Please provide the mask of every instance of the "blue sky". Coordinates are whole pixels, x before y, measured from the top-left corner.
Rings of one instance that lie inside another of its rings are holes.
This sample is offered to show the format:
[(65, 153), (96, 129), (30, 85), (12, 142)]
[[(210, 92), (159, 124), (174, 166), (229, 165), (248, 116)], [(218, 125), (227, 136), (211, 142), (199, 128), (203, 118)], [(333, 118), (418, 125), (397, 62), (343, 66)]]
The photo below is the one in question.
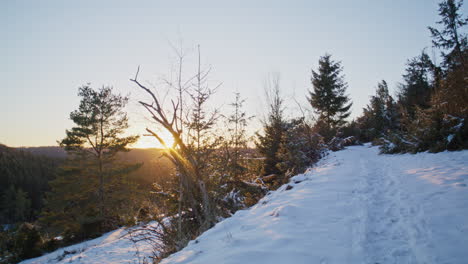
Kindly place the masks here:
[[(129, 109), (133, 133), (142, 133), (148, 123), (136, 101), (144, 97), (129, 80), (134, 74), (138, 65), (142, 67), (141, 78), (157, 85), (162, 75), (167, 76), (175, 62), (169, 43), (182, 43), (189, 50), (197, 44), (201, 44), (203, 65), (212, 65), (212, 80), (224, 82), (213, 100), (218, 106), (230, 103), (235, 89), (247, 98), (246, 109), (259, 118), (264, 113), (263, 82), (269, 72), (280, 72), (283, 94), (287, 99), (288, 115), (298, 115), (293, 98), (306, 106), (306, 92), (310, 87), (310, 70), (316, 68), (319, 57), (328, 52), (333, 58), (342, 62), (349, 87), (348, 92), (354, 103), (353, 116), (359, 115), (381, 79), (386, 79), (393, 91), (401, 79), (406, 60), (419, 54), (424, 47), (432, 54), (430, 38), (427, 26), (433, 26), (438, 19), (436, 1), (429, 0), (363, 1), (130, 1), (19, 1), (1, 1), (0, 6), (0, 77), (2, 81), (0, 103), (0, 142), (12, 146), (56, 145), (55, 141), (64, 137), (64, 130), (73, 126), (67, 116), (78, 106), (77, 87), (89, 82), (94, 86), (111, 85), (122, 94), (132, 93)], [(252, 131), (258, 128), (258, 122), (254, 121), (251, 126)], [(463, 14), (467, 13), (465, 4)]]

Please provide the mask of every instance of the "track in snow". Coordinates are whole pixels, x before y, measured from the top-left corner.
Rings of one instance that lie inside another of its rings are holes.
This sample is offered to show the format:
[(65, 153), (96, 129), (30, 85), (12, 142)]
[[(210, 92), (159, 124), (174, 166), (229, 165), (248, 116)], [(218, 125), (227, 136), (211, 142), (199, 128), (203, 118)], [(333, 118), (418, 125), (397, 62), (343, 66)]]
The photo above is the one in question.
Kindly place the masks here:
[(409, 194), (403, 193), (400, 187), (399, 173), (392, 165), (388, 159), (372, 159), (373, 165), (369, 164), (369, 156), (360, 156), (361, 174), (365, 179), (365, 191), (363, 192), (362, 205), (365, 209), (365, 230), (363, 244), (365, 255), (365, 263), (428, 263), (425, 259), (429, 254), (423, 243), (418, 243), (419, 238), (411, 229), (420, 230), (416, 233), (426, 233), (428, 232), (423, 223), (415, 219), (421, 213), (418, 208), (407, 206), (413, 203), (411, 203)]

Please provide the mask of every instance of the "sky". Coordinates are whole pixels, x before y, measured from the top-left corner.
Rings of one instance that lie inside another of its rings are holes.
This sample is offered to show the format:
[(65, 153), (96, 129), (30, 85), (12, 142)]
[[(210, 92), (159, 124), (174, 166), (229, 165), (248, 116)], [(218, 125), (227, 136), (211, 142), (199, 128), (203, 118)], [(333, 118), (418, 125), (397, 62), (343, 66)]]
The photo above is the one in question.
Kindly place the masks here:
[[(378, 82), (385, 78), (392, 92), (396, 90), (408, 59), (418, 55), (425, 47), (429, 54), (438, 54), (431, 47), (430, 35), (427, 26), (434, 26), (438, 19), (438, 1), (426, 0), (363, 1), (311, 1), (149, 1), (84, 0), (78, 1), (49, 0), (39, 1), (8, 0), (0, 2), (0, 77), (2, 81), (0, 97), (0, 143), (15, 147), (57, 145), (56, 141), (65, 137), (65, 129), (73, 127), (68, 115), (79, 105), (78, 87), (89, 82), (95, 88), (110, 84), (118, 92), (131, 95), (128, 110), (131, 127), (129, 133), (143, 134), (145, 127), (155, 127), (136, 101), (147, 98), (130, 80), (140, 65), (140, 80), (162, 90), (162, 79), (169, 78), (177, 59), (170, 45), (182, 46), (187, 52), (187, 68), (194, 66), (196, 55), (194, 47), (200, 44), (202, 65), (213, 68), (209, 79), (214, 83), (222, 83), (211, 103), (227, 111), (236, 91), (246, 98), (245, 108), (249, 114), (255, 116), (249, 128), (252, 132), (260, 128), (259, 121), (265, 113), (264, 82), (269, 73), (279, 73), (281, 77), (281, 91), (286, 101), (288, 116), (300, 116), (296, 102), (308, 108), (306, 96), (312, 87), (310, 83), (311, 70), (317, 68), (319, 57), (329, 52), (333, 59), (341, 61), (348, 86), (347, 92), (353, 102), (352, 117), (359, 115), (373, 93)], [(146, 138), (137, 147), (151, 146), (152, 139)], [(461, 13), (468, 14), (466, 4)]]

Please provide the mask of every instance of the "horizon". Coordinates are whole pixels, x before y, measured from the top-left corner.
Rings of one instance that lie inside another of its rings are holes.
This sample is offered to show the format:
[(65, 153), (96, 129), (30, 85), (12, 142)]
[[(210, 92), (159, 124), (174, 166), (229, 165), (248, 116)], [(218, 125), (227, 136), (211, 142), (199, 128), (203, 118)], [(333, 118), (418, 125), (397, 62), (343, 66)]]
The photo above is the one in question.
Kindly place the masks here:
[[(351, 118), (355, 118), (363, 111), (379, 80), (387, 80), (392, 95), (396, 92), (407, 60), (418, 55), (424, 48), (432, 58), (437, 58), (438, 51), (432, 48), (428, 26), (434, 26), (438, 20), (438, 1), (400, 1), (383, 3), (366, 1), (346, 2), (335, 1), (327, 2), (294, 1), (288, 4), (278, 1), (242, 2), (223, 4), (213, 1), (204, 1), (196, 5), (188, 1), (182, 3), (168, 3), (160, 1), (139, 1), (135, 4), (118, 1), (81, 1), (77, 3), (53, 1), (40, 2), (28, 1), (9, 1), (0, 3), (1, 25), (0, 32), (6, 40), (0, 44), (0, 53), (4, 59), (0, 64), (0, 77), (5, 80), (0, 101), (1, 123), (0, 142), (11, 147), (55, 146), (73, 124), (69, 119), (69, 113), (78, 107), (77, 88), (89, 82), (94, 88), (109, 85), (122, 94), (131, 94), (127, 109), (130, 119), (128, 134), (145, 134), (145, 127), (154, 127), (137, 101), (142, 99), (142, 94), (129, 80), (141, 65), (140, 79), (159, 86), (162, 76), (169, 76), (175, 62), (171, 46), (180, 44), (189, 51), (188, 67), (192, 65), (195, 45), (200, 44), (202, 51), (202, 64), (213, 67), (212, 80), (224, 83), (211, 102), (214, 106), (227, 108), (236, 90), (246, 101), (246, 112), (257, 117), (249, 126), (250, 135), (259, 129), (260, 120), (265, 113), (263, 94), (263, 82), (269, 73), (278, 72), (281, 76), (281, 92), (286, 99), (287, 115), (294, 116), (298, 111), (295, 100), (301, 105), (310, 108), (305, 98), (312, 87), (310, 83), (311, 70), (317, 68), (318, 58), (329, 52), (334, 60), (341, 61), (348, 88), (347, 92), (353, 103)], [(133, 148), (159, 148), (154, 139), (143, 137)], [(461, 12), (467, 13), (465, 4)]]

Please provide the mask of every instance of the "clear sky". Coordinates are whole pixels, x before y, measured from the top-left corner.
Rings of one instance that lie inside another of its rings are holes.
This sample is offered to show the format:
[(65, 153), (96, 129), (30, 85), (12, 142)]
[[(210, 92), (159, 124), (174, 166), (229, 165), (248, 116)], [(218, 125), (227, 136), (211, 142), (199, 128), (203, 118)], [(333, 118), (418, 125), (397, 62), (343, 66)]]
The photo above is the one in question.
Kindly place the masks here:
[[(191, 48), (200, 43), (204, 64), (213, 66), (212, 78), (224, 82), (214, 99), (217, 105), (229, 104), (235, 89), (247, 98), (246, 109), (258, 118), (264, 113), (263, 82), (269, 72), (280, 72), (283, 92), (289, 106), (288, 114), (294, 115), (296, 111), (292, 97), (304, 104), (307, 92), (311, 87), (310, 80), (311, 70), (316, 68), (319, 57), (328, 52), (333, 58), (342, 62), (349, 87), (348, 92), (354, 103), (353, 116), (359, 115), (373, 92), (378, 81), (385, 78), (393, 91), (401, 78), (406, 60), (417, 55), (426, 47), (431, 55), (431, 44), (427, 26), (433, 26), (438, 19), (436, 0), (346, 1), (219, 1), (118, 1), (114, 0), (40, 1), (5, 0), (0, 2), (0, 77), (2, 81), (0, 97), (0, 143), (12, 146), (34, 146), (53, 145), (65, 135), (64, 130), (73, 126), (68, 114), (78, 107), (77, 87), (88, 82), (94, 86), (111, 85), (122, 94), (132, 93), (129, 109), (133, 133), (142, 133), (147, 123), (143, 110), (135, 103), (143, 95), (129, 80), (135, 73), (137, 66), (141, 65), (141, 79), (157, 84), (161, 76), (169, 72), (175, 61), (169, 42), (178, 43), (181, 37), (184, 47)], [(467, 13), (466, 3), (462, 13)]]

